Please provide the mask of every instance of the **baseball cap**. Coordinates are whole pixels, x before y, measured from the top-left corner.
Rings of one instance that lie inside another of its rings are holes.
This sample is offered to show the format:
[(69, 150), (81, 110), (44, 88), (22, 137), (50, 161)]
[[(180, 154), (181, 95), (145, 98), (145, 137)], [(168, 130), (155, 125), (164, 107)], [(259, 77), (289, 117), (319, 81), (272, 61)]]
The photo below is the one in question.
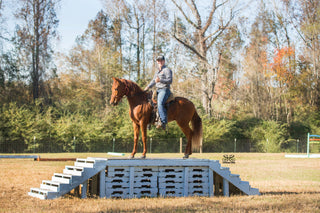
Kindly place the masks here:
[(165, 60), (165, 57), (162, 55), (161, 55), (157, 57), (156, 60), (157, 61), (161, 60)]

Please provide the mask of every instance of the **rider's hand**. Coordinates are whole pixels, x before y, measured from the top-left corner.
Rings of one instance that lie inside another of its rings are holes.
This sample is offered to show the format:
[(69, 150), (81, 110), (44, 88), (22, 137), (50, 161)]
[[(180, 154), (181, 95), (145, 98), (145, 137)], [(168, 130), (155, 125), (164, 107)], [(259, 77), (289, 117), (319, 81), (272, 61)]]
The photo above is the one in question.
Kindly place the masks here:
[(143, 90), (146, 91), (150, 88), (148, 87), (147, 87)]
[(156, 83), (160, 82), (160, 78), (158, 76), (155, 80)]

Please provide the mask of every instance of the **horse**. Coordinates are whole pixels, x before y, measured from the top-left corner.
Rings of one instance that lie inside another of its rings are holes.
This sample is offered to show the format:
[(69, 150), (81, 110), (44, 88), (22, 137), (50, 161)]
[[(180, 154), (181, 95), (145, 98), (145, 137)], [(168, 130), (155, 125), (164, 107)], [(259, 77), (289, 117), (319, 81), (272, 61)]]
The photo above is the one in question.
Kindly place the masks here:
[[(146, 158), (147, 148), (147, 127), (150, 122), (150, 118), (152, 114), (153, 108), (151, 104), (148, 100), (148, 92), (141, 89), (137, 84), (130, 80), (122, 79), (113, 77), (112, 94), (110, 100), (110, 104), (114, 106), (118, 104), (125, 95), (130, 105), (129, 114), (133, 124), (134, 134), (134, 143), (132, 152), (129, 158), (134, 158), (137, 151), (137, 145), (141, 128), (141, 132), (143, 145), (143, 152), (141, 158)], [(198, 114), (194, 105), (190, 100), (182, 97), (176, 97), (169, 105), (167, 111), (168, 123), (175, 120), (187, 139), (187, 146), (186, 146), (183, 158), (186, 159), (192, 154), (192, 150), (199, 150), (202, 140), (202, 121)], [(191, 122), (192, 130), (190, 127), (190, 121)]]

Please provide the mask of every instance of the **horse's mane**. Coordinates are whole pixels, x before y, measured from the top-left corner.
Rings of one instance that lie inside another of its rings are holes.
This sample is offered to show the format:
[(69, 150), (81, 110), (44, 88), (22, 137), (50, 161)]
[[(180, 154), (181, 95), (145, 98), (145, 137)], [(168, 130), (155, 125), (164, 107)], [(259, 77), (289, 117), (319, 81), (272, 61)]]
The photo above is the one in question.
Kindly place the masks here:
[(137, 92), (141, 92), (143, 91), (137, 84), (130, 80), (122, 79), (125, 84), (128, 88), (130, 88), (131, 91)]
[(138, 94), (140, 93), (142, 95), (146, 95), (146, 92), (141, 89), (136, 83), (130, 80), (122, 79), (122, 82), (128, 87), (131, 92), (133, 92), (133, 94)]

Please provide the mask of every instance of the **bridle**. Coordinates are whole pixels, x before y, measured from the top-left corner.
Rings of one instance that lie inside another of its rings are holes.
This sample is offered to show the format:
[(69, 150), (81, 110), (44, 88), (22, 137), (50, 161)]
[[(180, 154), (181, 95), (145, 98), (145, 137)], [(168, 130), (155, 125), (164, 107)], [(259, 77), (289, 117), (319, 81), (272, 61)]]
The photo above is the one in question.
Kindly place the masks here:
[[(125, 91), (123, 96), (121, 97), (120, 98), (120, 94), (119, 96), (118, 94), (114, 96), (117, 100), (118, 99), (122, 98), (124, 96), (131, 97), (133, 97), (129, 95), (130, 91), (129, 87), (126, 85), (125, 86)], [(118, 91), (118, 88), (113, 89), (116, 91)]]
[[(128, 98), (132, 98), (136, 96), (141, 95), (141, 92), (137, 92), (136, 92), (132, 95), (130, 95), (131, 90), (129, 86), (127, 85), (129, 84), (124, 83), (122, 85), (124, 84), (125, 88), (124, 89), (124, 94), (122, 96), (118, 94), (114, 96), (114, 99), (117, 99), (119, 103), (119, 101), (123, 98), (121, 97), (126, 96)], [(116, 91), (119, 91), (119, 89), (117, 88), (113, 89)], [(142, 91), (143, 94), (145, 92), (143, 91)]]

